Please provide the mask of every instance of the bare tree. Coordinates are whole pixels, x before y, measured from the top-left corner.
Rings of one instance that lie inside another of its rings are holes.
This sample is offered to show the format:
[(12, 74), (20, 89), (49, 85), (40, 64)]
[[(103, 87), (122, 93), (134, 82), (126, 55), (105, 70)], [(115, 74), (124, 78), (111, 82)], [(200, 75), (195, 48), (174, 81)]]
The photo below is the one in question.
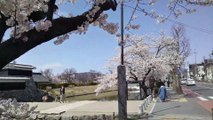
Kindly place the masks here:
[(53, 70), (51, 69), (44, 69), (46, 70), (41, 70), (41, 74), (51, 80), (52, 80), (52, 78), (54, 74), (53, 75)]
[(64, 70), (61, 75), (59, 75), (61, 80), (63, 80), (67, 82), (72, 82), (75, 78), (75, 74), (77, 71), (73, 68), (68, 68)]
[(177, 59), (181, 59), (179, 63), (179, 64), (172, 65), (173, 67), (173, 71), (170, 73), (172, 73), (173, 83), (173, 87), (176, 91), (178, 93), (182, 93), (182, 91), (180, 83), (180, 72), (177, 72), (181, 70), (181, 66), (183, 65), (190, 53), (190, 47), (189, 40), (186, 36), (184, 27), (181, 25), (174, 25), (173, 27), (172, 25), (172, 30), (171, 32), (173, 37), (177, 42), (177, 46), (176, 50), (175, 50), (180, 58), (174, 58)]

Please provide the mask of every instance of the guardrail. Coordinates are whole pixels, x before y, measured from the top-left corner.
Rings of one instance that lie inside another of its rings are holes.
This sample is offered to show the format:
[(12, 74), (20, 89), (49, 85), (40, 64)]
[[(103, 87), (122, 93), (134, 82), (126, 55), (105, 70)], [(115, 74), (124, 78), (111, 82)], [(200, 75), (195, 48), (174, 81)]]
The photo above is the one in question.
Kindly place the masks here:
[(144, 101), (139, 107), (140, 110), (139, 113), (143, 113), (147, 108), (149, 104), (150, 104), (153, 99), (151, 95), (150, 95), (144, 99)]

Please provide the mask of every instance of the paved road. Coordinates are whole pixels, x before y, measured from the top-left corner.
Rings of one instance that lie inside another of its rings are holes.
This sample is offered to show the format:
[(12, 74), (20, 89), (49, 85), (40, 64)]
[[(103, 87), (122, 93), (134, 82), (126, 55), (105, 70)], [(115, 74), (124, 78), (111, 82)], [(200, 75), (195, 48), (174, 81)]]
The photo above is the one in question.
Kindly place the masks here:
[[(190, 97), (183, 95), (176, 95), (174, 91), (170, 89), (167, 89), (170, 94), (168, 99), (167, 102), (159, 102), (159, 100), (157, 100), (153, 110), (150, 112), (150, 116), (149, 119), (152, 120), (169, 120), (173, 119), (178, 120), (212, 120), (211, 115), (212, 114), (198, 104), (195, 97)], [(184, 92), (188, 91), (186, 90), (190, 91), (190, 89), (185, 88), (185, 90)], [(187, 94), (186, 92), (185, 94)]]
[(206, 101), (213, 100), (213, 84), (201, 83), (197, 83), (196, 86), (183, 86), (186, 87), (186, 88), (191, 90), (196, 93), (197, 93), (198, 99), (200, 99), (202, 101)]
[(183, 87), (187, 94), (186, 94), (188, 98), (190, 98), (194, 101), (200, 105), (205, 109), (210, 112), (212, 112), (212, 110), (211, 110), (213, 107), (213, 84), (201, 83), (197, 83), (196, 86), (183, 86)]

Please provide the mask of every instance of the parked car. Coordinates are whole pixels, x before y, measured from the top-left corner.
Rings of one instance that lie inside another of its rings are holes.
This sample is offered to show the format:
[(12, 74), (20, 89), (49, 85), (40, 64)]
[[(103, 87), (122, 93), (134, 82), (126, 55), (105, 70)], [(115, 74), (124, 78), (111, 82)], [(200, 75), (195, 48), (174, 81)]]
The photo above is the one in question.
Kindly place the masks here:
[(185, 78), (181, 80), (181, 84), (184, 85), (186, 84), (186, 80), (188, 79)]
[(189, 77), (186, 81), (186, 84), (187, 86), (192, 85), (196, 85), (195, 80), (194, 80), (190, 78)]

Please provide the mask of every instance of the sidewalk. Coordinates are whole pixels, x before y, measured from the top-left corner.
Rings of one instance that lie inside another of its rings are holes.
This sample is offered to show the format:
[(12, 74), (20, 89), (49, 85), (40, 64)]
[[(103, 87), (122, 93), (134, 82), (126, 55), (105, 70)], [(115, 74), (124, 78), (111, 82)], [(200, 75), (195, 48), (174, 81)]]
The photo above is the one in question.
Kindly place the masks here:
[[(75, 101), (68, 103), (50, 102), (35, 102), (29, 103), (31, 107), (32, 106), (38, 105), (37, 109), (36, 110), (41, 112), (39, 113), (54, 114), (59, 114), (63, 116), (71, 116), (78, 115), (76, 116), (83, 115), (92, 115), (105, 114), (107, 115), (118, 114), (118, 101)], [(133, 100), (131, 101), (127, 101), (127, 110), (128, 114), (136, 114), (140, 113), (140, 109), (139, 107), (142, 103), (143, 105), (143, 100)], [(147, 108), (146, 112), (148, 110)]]
[(171, 88), (167, 88), (168, 96), (168, 97), (166, 102), (160, 102), (157, 98), (155, 101), (153, 110), (150, 111), (148, 120), (211, 120), (211, 114), (206, 111), (203, 109), (192, 100), (188, 101), (188, 99), (186, 99), (184, 94), (178, 94)]

